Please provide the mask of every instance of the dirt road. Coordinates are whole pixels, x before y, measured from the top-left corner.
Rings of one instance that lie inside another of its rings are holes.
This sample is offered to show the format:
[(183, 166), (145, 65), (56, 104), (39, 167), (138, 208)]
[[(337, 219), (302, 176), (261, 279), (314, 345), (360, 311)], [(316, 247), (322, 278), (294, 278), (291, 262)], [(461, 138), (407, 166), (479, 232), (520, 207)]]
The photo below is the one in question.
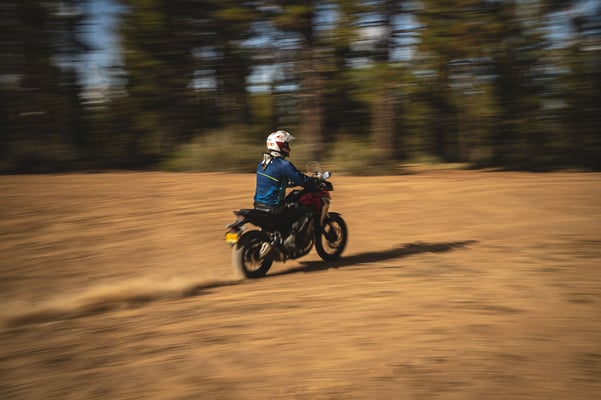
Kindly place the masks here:
[(0, 177), (0, 399), (551, 399), (590, 400), (601, 394), (601, 174), (552, 173), (548, 174), (450, 171), (427, 171), (396, 177), (334, 177), (333, 210), (343, 213), (351, 234), (345, 257), (337, 263), (322, 263), (314, 253), (300, 261), (276, 265), (265, 279), (241, 282), (230, 267), (230, 250), (223, 240), (224, 225), (232, 221), (231, 210), (250, 206), (254, 183), (253, 175), (127, 173)]

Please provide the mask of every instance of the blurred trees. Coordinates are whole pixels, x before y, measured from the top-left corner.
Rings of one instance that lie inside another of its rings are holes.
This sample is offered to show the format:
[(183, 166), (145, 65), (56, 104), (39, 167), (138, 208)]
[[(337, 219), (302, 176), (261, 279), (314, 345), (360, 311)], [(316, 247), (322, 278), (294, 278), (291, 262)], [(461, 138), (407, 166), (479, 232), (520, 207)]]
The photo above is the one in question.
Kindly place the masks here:
[(317, 31), (318, 1), (314, 0), (278, 0), (264, 2), (272, 8), (270, 21), (277, 31), (281, 33), (290, 44), (292, 55), (291, 60), (298, 87), (296, 96), (297, 100), (298, 126), (298, 135), (304, 138), (309, 145), (310, 158), (320, 159), (322, 155), (323, 131), (322, 116), (324, 111), (322, 101), (323, 92), (322, 77), (323, 46)]
[(32, 165), (48, 166), (68, 164), (86, 152), (86, 137), (85, 112), (79, 97), (81, 89), (75, 69), (87, 47), (79, 38), (79, 30), (83, 22), (83, 15), (78, 12), (79, 0), (62, 1), (6, 0), (0, 5), (1, 19), (0, 28), (0, 169), (27, 169)]
[[(191, 143), (256, 143), (258, 154), (266, 134), (278, 128), (290, 130), (304, 147), (305, 158), (332, 159), (348, 148), (354, 158), (367, 158), (368, 164), (382, 166), (427, 160), (527, 169), (570, 167), (601, 168), (601, 4), (577, 0), (402, 0), (262, 0), (246, 1), (224, 0), (6, 0), (0, 6), (0, 170), (25, 171), (105, 167), (154, 167), (178, 154)], [(96, 50), (87, 45), (85, 33), (93, 20), (88, 6), (105, 1), (121, 13), (119, 24), (114, 27), (121, 41), (113, 51), (120, 62), (103, 70), (109, 84), (98, 86), (86, 77), (86, 55)], [(356, 154), (355, 142), (363, 144), (362, 154)]]

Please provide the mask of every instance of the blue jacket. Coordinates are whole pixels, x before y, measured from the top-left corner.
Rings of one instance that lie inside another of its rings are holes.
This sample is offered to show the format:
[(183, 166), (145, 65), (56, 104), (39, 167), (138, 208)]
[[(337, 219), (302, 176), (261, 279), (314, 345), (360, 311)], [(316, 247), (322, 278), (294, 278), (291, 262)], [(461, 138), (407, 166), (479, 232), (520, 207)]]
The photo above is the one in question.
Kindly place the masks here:
[(309, 177), (303, 174), (289, 161), (281, 157), (265, 157), (264, 161), (260, 162), (257, 168), (256, 179), (256, 189), (254, 201), (270, 205), (280, 205), (285, 196), (289, 180), (300, 186), (304, 186), (309, 181)]

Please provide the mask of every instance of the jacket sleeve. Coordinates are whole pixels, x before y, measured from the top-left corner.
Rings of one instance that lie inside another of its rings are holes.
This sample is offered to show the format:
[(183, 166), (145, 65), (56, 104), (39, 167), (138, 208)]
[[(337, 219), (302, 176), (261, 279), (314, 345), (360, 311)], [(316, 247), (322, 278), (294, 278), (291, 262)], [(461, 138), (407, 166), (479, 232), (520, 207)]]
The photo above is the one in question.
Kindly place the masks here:
[(311, 178), (304, 174), (299, 171), (291, 162), (287, 162), (283, 170), (286, 177), (297, 185), (301, 186), (305, 186), (312, 183)]

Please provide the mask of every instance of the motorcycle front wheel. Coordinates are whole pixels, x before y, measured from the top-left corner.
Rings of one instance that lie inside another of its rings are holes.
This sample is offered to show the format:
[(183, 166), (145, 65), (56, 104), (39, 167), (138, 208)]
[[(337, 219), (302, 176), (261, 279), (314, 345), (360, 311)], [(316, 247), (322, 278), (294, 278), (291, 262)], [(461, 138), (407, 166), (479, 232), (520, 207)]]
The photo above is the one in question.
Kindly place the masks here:
[(331, 261), (339, 259), (346, 246), (348, 239), (348, 230), (345, 222), (340, 214), (330, 211), (324, 221), (323, 225), (320, 229), (316, 229), (315, 247), (318, 254), (324, 261)]
[(260, 278), (265, 276), (271, 267), (273, 260), (266, 258), (260, 258), (260, 250), (263, 243), (268, 240), (267, 236), (261, 231), (248, 231), (242, 236), (232, 250), (232, 263), (236, 272), (242, 273), (247, 278)]

